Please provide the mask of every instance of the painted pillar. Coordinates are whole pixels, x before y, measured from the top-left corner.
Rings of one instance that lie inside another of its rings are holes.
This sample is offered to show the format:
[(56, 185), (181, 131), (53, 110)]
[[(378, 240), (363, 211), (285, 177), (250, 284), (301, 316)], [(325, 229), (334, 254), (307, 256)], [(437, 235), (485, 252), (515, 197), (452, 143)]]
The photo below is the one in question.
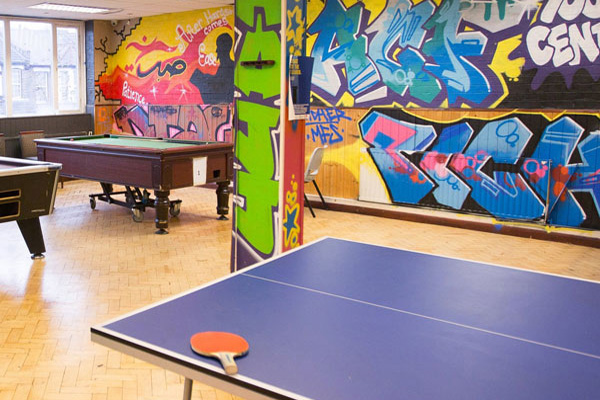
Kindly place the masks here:
[[(235, 75), (235, 168), (231, 271), (238, 270), (302, 244), (304, 145), (304, 123), (299, 121), (289, 122), (287, 115), (287, 61), (289, 53), (288, 40), (292, 45), (293, 51), (301, 51), (293, 39), (286, 39), (282, 48), (282, 32), (286, 32), (287, 0), (246, 0), (236, 2)], [(289, 0), (295, 8), (295, 0)], [(305, 8), (301, 8), (302, 17)]]
[[(281, 122), (280, 118), (281, 20), (280, 0), (245, 0), (236, 2), (236, 18), (235, 25), (238, 35), (235, 39), (236, 56), (234, 105), (235, 103), (235, 163), (232, 252), (231, 270), (237, 270), (278, 253), (280, 236), (279, 201)], [(254, 65), (243, 65), (247, 62), (258, 62)], [(259, 63), (272, 61), (272, 65)]]
[(290, 120), (289, 116), (290, 100), (290, 60), (292, 56), (296, 57), (305, 55), (306, 49), (305, 43), (306, 17), (306, 0), (283, 0), (287, 3), (285, 14), (286, 43), (284, 49), (286, 64), (285, 107), (284, 111), (285, 125), (283, 147), (283, 176), (282, 183), (283, 191), (282, 208), (283, 214), (282, 235), (283, 241), (281, 250), (286, 251), (298, 246), (303, 243), (304, 191), (304, 162), (305, 146), (304, 141), (305, 123), (303, 119)]

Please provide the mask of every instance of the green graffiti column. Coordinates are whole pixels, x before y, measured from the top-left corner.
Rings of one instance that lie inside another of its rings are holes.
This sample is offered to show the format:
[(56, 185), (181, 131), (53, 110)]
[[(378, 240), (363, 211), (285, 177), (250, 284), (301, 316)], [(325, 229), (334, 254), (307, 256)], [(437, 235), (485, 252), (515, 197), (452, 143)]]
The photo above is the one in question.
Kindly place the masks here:
[[(236, 45), (236, 68), (235, 77), (236, 95), (235, 104), (236, 120), (235, 124), (236, 138), (235, 144), (236, 152), (235, 200), (232, 254), (232, 270), (237, 270), (269, 257), (278, 252), (277, 245), (280, 241), (279, 216), (279, 196), (280, 164), (279, 149), (281, 125), (280, 117), (281, 19), (281, 0), (245, 0), (236, 2), (236, 29), (239, 34)], [(242, 65), (248, 61), (275, 61), (273, 65)]]

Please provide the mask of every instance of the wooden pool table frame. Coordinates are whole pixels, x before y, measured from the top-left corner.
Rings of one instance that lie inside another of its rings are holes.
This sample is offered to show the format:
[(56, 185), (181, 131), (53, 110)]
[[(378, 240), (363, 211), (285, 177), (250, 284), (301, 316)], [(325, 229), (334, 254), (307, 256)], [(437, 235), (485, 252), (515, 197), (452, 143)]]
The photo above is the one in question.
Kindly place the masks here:
[[(97, 181), (106, 184), (114, 184), (138, 188), (152, 189), (155, 195), (154, 206), (156, 213), (155, 222), (158, 234), (168, 233), (168, 219), (170, 205), (169, 196), (171, 190), (192, 186), (196, 183), (194, 175), (194, 159), (206, 158), (206, 173), (201, 183), (217, 183), (217, 212), (223, 220), (229, 211), (229, 185), (233, 177), (233, 144), (222, 142), (203, 142), (116, 135), (85, 136), (36, 139), (38, 159), (62, 164), (61, 176)], [(181, 147), (159, 148), (111, 145), (94, 143), (94, 139), (125, 138), (139, 140), (140, 146), (146, 140), (163, 140), (170, 143), (181, 144)]]

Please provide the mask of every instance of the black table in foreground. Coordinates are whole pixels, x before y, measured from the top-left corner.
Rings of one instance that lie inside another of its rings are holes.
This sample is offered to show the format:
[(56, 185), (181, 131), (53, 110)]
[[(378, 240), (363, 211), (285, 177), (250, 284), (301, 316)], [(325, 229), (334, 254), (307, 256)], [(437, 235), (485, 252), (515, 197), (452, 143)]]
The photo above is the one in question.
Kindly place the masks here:
[(39, 217), (50, 214), (53, 210), (60, 168), (61, 164), (3, 157), (0, 157), (0, 222), (16, 221), (24, 239), (33, 258), (43, 258), (43, 254), (46, 250), (40, 224)]

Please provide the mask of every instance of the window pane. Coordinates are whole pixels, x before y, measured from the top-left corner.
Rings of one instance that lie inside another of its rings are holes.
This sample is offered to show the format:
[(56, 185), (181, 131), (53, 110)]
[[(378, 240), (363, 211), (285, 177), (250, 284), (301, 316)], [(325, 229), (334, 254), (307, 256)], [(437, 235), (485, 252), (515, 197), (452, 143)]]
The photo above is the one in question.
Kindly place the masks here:
[[(13, 73), (13, 115), (54, 114), (52, 81), (51, 74), (53, 61), (52, 40), (52, 24), (43, 22), (19, 21), (10, 21), (11, 43), (11, 66)], [(16, 74), (21, 79), (15, 79)], [(21, 72), (15, 74), (16, 70)]]
[(35, 90), (34, 90), (36, 102), (38, 104), (47, 104), (49, 101), (48, 91), (49, 83), (49, 72), (43, 69), (41, 70), (34, 70), (35, 86)]
[(5, 73), (6, 69), (5, 62), (5, 29), (4, 22), (0, 20), (0, 116), (7, 116), (6, 106), (5, 81)]
[(71, 28), (59, 27), (57, 30), (57, 41), (58, 79), (59, 110), (78, 110), (80, 102), (79, 100), (80, 90), (78, 65), (79, 67), (79, 54), (78, 31), (76, 28)]
[(20, 68), (12, 68), (12, 77), (13, 95), (13, 99), (22, 99), (22, 69)]

